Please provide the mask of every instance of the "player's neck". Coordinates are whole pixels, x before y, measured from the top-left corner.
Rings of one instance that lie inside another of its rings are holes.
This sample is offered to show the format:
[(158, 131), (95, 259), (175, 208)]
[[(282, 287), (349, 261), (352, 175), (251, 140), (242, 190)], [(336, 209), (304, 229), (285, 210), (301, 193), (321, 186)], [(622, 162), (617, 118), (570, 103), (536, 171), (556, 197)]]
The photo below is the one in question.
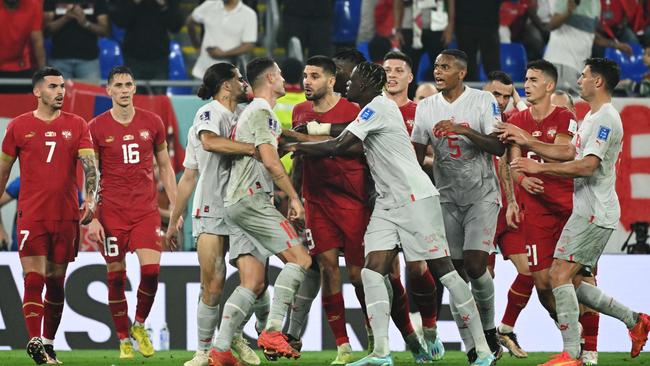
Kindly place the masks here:
[(332, 93), (328, 93), (322, 98), (313, 101), (313, 111), (319, 113), (323, 113), (327, 112), (333, 108), (339, 101), (341, 97)]
[(443, 96), (448, 103), (452, 103), (456, 100), (462, 95), (465, 90), (465, 85), (462, 83), (456, 87), (451, 89), (445, 90), (441, 92)]
[(268, 88), (261, 88), (253, 91), (254, 97), (263, 99), (267, 101), (272, 109), (274, 108), (278, 97), (277, 96), (276, 94), (272, 89)]
[(61, 109), (54, 109), (48, 106), (44, 105), (39, 104), (37, 108), (34, 112), (34, 116), (39, 119), (48, 122), (53, 120), (59, 117), (61, 113)]
[(601, 95), (597, 95), (590, 101), (589, 102), (590, 110), (593, 114), (594, 113), (598, 112), (603, 105), (611, 102), (611, 96), (604, 94)]
[(359, 99), (359, 103), (358, 103), (361, 108), (365, 107), (368, 104), (376, 97), (382, 94), (376, 94), (375, 93), (371, 94), (361, 95)]
[(408, 93), (406, 89), (396, 94), (394, 94), (386, 93), (386, 96), (391, 100), (396, 103), (399, 108), (403, 106), (407, 103), (409, 102)]
[(128, 106), (123, 107), (118, 105), (113, 105), (110, 111), (113, 118), (118, 122), (122, 124), (127, 124), (132, 121), (135, 114), (135, 107), (131, 104)]
[(237, 101), (234, 99), (229, 95), (224, 95), (220, 94), (216, 96), (213, 98), (227, 109), (232, 112), (234, 112), (237, 106)]
[(539, 122), (543, 120), (551, 114), (556, 107), (551, 104), (550, 97), (542, 99), (538, 104), (534, 104), (530, 107), (530, 111), (533, 119)]

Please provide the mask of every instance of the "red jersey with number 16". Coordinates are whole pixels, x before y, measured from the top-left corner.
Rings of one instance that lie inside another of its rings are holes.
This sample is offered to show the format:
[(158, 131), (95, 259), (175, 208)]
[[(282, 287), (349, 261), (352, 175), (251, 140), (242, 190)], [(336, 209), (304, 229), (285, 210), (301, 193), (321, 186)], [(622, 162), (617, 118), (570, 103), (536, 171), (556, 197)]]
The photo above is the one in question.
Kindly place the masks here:
[[(571, 211), (573, 206), (573, 179), (549, 175), (542, 175), (528, 174), (543, 180), (544, 193), (540, 195), (530, 195), (525, 190), (521, 190), (525, 197), (526, 215), (534, 215), (538, 213), (552, 213), (562, 211)], [(547, 143), (552, 144), (558, 134), (572, 135), (569, 129), (571, 122), (575, 117), (570, 111), (564, 108), (556, 107), (546, 118), (539, 122), (534, 119), (530, 111), (530, 108), (513, 115), (508, 119), (508, 123), (512, 123), (528, 132), (534, 137), (540, 141)], [(522, 147), (522, 156), (527, 157), (542, 162), (545, 162), (540, 157), (533, 152)]]
[(80, 117), (71, 113), (61, 112), (58, 118), (48, 122), (36, 118), (31, 111), (15, 118), (9, 123), (2, 145), (2, 159), (9, 161), (18, 157), (20, 166), (21, 185), (17, 213), (19, 218), (30, 221), (79, 220), (78, 184), (76, 170), (78, 157), (84, 155), (93, 155), (93, 146), (86, 122)]
[(132, 218), (139, 218), (157, 210), (157, 194), (154, 177), (154, 168), (153, 164), (154, 154), (166, 148), (166, 137), (164, 125), (160, 117), (153, 113), (136, 107), (134, 117), (129, 124), (121, 124), (114, 119), (109, 110), (98, 116), (90, 122), (89, 127), (93, 138), (94, 148), (99, 161), (100, 177), (100, 206), (121, 211)]
[[(305, 199), (311, 202), (326, 205), (334, 205), (341, 208), (352, 209), (358, 209), (366, 206), (368, 199), (368, 191), (369, 173), (364, 157), (340, 157), (330, 157), (316, 158), (304, 157), (303, 164), (303, 175), (302, 193)], [(360, 110), (359, 106), (341, 97), (337, 104), (325, 113), (314, 112), (312, 101), (306, 101), (295, 106), (292, 113), (293, 127), (299, 126), (311, 121), (335, 124), (348, 123), (355, 120)]]

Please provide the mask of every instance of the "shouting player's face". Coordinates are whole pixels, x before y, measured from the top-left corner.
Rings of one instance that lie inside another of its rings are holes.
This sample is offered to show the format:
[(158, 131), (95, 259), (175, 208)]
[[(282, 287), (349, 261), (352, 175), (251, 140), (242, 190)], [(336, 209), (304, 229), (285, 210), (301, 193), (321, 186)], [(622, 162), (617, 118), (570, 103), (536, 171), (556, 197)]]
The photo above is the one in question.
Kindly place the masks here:
[(398, 95), (406, 92), (410, 83), (413, 79), (413, 75), (411, 69), (405, 61), (397, 59), (391, 59), (384, 61), (383, 66), (387, 76), (386, 90), (389, 95)]
[(451, 55), (441, 54), (436, 59), (434, 66), (434, 79), (436, 88), (441, 92), (449, 91), (459, 86), (466, 75), (466, 69), (462, 68), (459, 61)]
[(596, 83), (599, 79), (598, 75), (592, 73), (590, 67), (591, 66), (585, 66), (577, 82), (580, 89), (580, 97), (588, 102), (594, 98), (596, 91)]
[(525, 94), (528, 102), (533, 105), (537, 104), (546, 98), (550, 98), (550, 96), (553, 92), (555, 88), (555, 83), (546, 75), (541, 70), (533, 69), (528, 69), (526, 73), (524, 85)]
[(503, 114), (509, 103), (513, 93), (513, 85), (507, 85), (498, 80), (493, 80), (487, 84), (484, 88), (485, 91), (492, 93), (496, 100), (500, 110)]
[(316, 101), (321, 99), (332, 92), (336, 80), (335, 76), (325, 72), (322, 67), (310, 65), (306, 65), (303, 74), (303, 82), (306, 99), (312, 101)]
[(112, 99), (113, 103), (122, 107), (127, 107), (131, 105), (133, 100), (134, 95), (136, 90), (136, 86), (134, 81), (131, 75), (127, 74), (115, 74), (111, 82), (107, 87), (107, 93)]
[(61, 109), (63, 105), (65, 92), (65, 84), (62, 76), (45, 76), (43, 80), (35, 85), (33, 91), (34, 95), (38, 98), (40, 103), (51, 108), (54, 111)]

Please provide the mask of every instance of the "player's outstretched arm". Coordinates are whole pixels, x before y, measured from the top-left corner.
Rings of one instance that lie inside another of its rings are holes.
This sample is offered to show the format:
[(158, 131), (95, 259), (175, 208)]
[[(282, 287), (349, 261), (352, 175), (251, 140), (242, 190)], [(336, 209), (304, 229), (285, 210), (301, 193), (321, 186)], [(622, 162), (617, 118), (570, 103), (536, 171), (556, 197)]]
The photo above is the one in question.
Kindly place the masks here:
[(556, 163), (539, 163), (531, 159), (523, 158), (515, 159), (511, 164), (512, 168), (520, 172), (547, 174), (565, 177), (570, 177), (574, 178), (579, 177), (591, 177), (601, 163), (600, 158), (594, 155), (588, 155), (586, 157), (568, 162)]
[(255, 148), (253, 144), (234, 141), (230, 139), (218, 135), (210, 131), (205, 130), (200, 132), (199, 136), (203, 149), (210, 152), (229, 155), (244, 155), (253, 156), (255, 153)]
[(528, 148), (547, 161), (562, 162), (575, 160), (576, 151), (575, 147), (571, 142), (571, 136), (564, 134), (558, 134), (552, 144), (542, 142), (536, 139), (531, 140)]
[(195, 169), (185, 168), (184, 172), (178, 184), (177, 191), (176, 202), (173, 203), (170, 217), (170, 221), (166, 235), (168, 243), (170, 243), (172, 249), (176, 249), (177, 243), (177, 235), (183, 224), (182, 217), (183, 213), (186, 211), (189, 199), (196, 186), (198, 179), (198, 170)]
[(428, 145), (421, 144), (416, 142), (412, 142), (416, 155), (417, 160), (420, 165), (424, 168), (425, 159), (427, 151)]
[(349, 131), (345, 131), (335, 139), (333, 139), (321, 142), (310, 142), (290, 144), (285, 147), (285, 151), (294, 151), (303, 153), (310, 156), (322, 156), (345, 155), (356, 155), (363, 152), (363, 146), (361, 140)]
[[(156, 160), (159, 167), (159, 172), (162, 183), (166, 194), (170, 203), (175, 203), (177, 194), (177, 186), (176, 182), (175, 175), (167, 149), (165, 144), (163, 148), (156, 152)], [(173, 212), (173, 207), (171, 209)]]
[(466, 137), (482, 150), (496, 156), (502, 156), (505, 152), (505, 146), (496, 135), (486, 135), (474, 130), (474, 129), (455, 123), (450, 120), (444, 120), (437, 123), (434, 127), (434, 133), (442, 135), (454, 134), (463, 135)]
[(94, 153), (90, 153), (88, 154), (83, 154), (79, 156), (84, 171), (85, 187), (85, 193), (84, 208), (81, 220), (81, 224), (86, 224), (90, 223), (94, 216), (98, 186), (98, 179)]

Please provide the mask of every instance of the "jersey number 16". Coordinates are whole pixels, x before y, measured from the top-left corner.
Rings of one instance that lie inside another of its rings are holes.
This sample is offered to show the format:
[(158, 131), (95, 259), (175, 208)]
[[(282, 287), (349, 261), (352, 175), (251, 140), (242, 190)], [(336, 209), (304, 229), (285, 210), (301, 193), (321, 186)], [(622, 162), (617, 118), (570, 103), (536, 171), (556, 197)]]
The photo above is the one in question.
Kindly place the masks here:
[(129, 144), (123, 144), (122, 146), (123, 156), (123, 160), (124, 164), (136, 164), (140, 162), (140, 155), (138, 150), (139, 146), (137, 143), (133, 143)]

